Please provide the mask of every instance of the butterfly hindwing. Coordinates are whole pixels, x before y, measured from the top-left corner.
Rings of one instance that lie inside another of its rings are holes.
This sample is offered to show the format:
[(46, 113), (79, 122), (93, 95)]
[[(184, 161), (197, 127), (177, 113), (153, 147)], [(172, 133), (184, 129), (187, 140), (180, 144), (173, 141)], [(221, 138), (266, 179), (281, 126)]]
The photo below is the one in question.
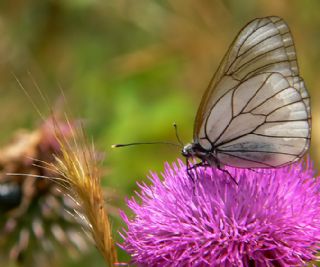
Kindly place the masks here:
[(303, 156), (309, 146), (311, 127), (310, 99), (302, 79), (299, 74), (295, 50), (291, 34), (288, 27), (284, 21), (276, 16), (253, 20), (241, 31), (229, 49), (203, 97), (196, 118), (194, 132), (194, 141), (200, 144), (204, 149), (211, 150), (214, 146), (219, 161), (224, 164), (237, 167), (277, 167), (291, 163)]

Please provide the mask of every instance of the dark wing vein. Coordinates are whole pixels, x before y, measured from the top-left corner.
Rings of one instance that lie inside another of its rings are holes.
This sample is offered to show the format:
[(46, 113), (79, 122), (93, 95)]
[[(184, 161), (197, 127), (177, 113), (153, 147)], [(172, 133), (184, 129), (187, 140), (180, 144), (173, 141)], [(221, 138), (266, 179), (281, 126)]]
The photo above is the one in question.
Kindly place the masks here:
[(253, 97), (249, 98), (246, 104), (242, 109), (240, 112), (241, 113), (243, 113), (244, 110), (248, 105), (253, 98), (256, 97), (256, 96), (260, 90), (261, 90), (268, 80), (272, 74), (271, 72), (270, 74), (261, 85), (258, 89), (252, 96)]
[[(292, 46), (292, 45), (286, 47), (286, 46), (281, 45), (258, 55), (247, 61), (241, 65), (235, 70), (231, 73), (229, 74), (234, 75), (232, 74), (240, 72), (240, 70), (254, 62), (257, 61), (262, 60), (260, 59), (268, 55), (273, 53), (277, 50), (285, 48), (288, 48)], [(275, 62), (271, 62), (274, 64), (275, 64)], [(262, 66), (265, 67), (266, 65)], [(288, 61), (287, 59), (286, 61)]]
[(279, 154), (283, 155), (298, 156), (298, 155), (293, 153), (289, 153), (277, 151), (272, 151), (256, 150), (244, 150), (239, 149), (235, 150), (218, 150), (219, 153), (229, 154), (230, 152), (233, 156), (232, 152), (242, 152), (240, 153), (245, 152), (243, 153), (250, 152), (257, 152), (271, 154)]
[[(241, 44), (240, 44), (238, 49), (237, 50), (237, 55), (245, 43), (249, 38), (250, 37), (258, 30), (268, 25), (269, 24), (273, 23), (269, 21), (264, 24), (257, 27), (258, 28), (253, 28), (253, 30), (249, 33), (248, 33), (246, 37)], [(236, 56), (233, 60), (229, 65), (229, 66), (225, 71), (225, 73), (228, 73), (230, 69), (233, 65), (235, 61), (240, 57), (238, 56)], [(260, 22), (257, 23), (257, 24), (258, 25)], [(236, 37), (235, 42), (237, 39)], [(245, 30), (245, 27), (244, 28)], [(240, 34), (239, 35), (240, 37)]]
[(238, 136), (234, 138), (229, 139), (225, 141), (221, 142), (217, 144), (215, 142), (214, 146), (218, 148), (218, 147), (228, 143), (234, 141), (252, 133), (256, 130), (262, 125), (266, 123), (266, 119), (265, 121), (255, 127), (252, 131)]
[(236, 155), (230, 153), (218, 152), (222, 154), (223, 154), (237, 158), (241, 159), (242, 160), (249, 161), (247, 162), (252, 162), (267, 166), (268, 167), (273, 168), (276, 166), (267, 163), (255, 160), (247, 159), (247, 158)]
[[(266, 69), (267, 69), (273, 65), (284, 63), (288, 63), (296, 61), (295, 59), (291, 60), (281, 60), (269, 63), (256, 69), (249, 72), (245, 75), (243, 79), (248, 79), (252, 74), (257, 73), (263, 73), (263, 70)], [(273, 73), (278, 73), (282, 75), (282, 73), (281, 72), (273, 71)]]
[(248, 133), (253, 135), (260, 136), (274, 138), (281, 138), (279, 139), (286, 138), (299, 138), (303, 139), (310, 140), (310, 137), (294, 136), (289, 136), (281, 135), (283, 136), (276, 135), (278, 136), (272, 135), (261, 134), (255, 133)]

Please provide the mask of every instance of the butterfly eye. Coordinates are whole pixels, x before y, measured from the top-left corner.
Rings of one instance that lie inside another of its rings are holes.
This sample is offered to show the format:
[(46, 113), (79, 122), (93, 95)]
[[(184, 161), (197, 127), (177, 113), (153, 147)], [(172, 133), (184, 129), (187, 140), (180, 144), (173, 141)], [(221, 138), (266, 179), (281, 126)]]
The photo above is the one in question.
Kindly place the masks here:
[(188, 144), (184, 146), (182, 150), (182, 155), (186, 157), (188, 157), (192, 156), (193, 152), (193, 149), (192, 144)]

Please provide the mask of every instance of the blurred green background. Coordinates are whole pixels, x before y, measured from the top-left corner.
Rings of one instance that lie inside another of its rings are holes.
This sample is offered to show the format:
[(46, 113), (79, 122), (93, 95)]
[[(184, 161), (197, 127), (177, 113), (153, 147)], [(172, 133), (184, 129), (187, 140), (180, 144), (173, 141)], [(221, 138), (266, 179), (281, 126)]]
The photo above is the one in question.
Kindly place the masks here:
[[(110, 0), (106, 1), (90, 0), (36, 0), (30, 1), (12, 0), (0, 2), (0, 126), (0, 144), (5, 144), (17, 128), (35, 128), (41, 121), (35, 109), (19, 87), (16, 76), (43, 112), (48, 114), (46, 105), (37, 92), (33, 79), (47, 95), (53, 106), (61, 94), (61, 87), (69, 100), (67, 106), (76, 117), (84, 119), (87, 130), (99, 149), (106, 152), (105, 164), (109, 170), (104, 183), (119, 196), (115, 206), (125, 209), (125, 198), (133, 195), (137, 189), (136, 182), (145, 180), (149, 170), (162, 171), (164, 161), (171, 162), (181, 155), (178, 148), (167, 146), (143, 146), (110, 150), (110, 144), (137, 141), (176, 141), (172, 123), (177, 122), (181, 139), (186, 143), (192, 139), (193, 122), (201, 97), (210, 79), (231, 42), (240, 29), (253, 18), (271, 15), (283, 16), (291, 28), (295, 41), (301, 73), (305, 80), (312, 99), (313, 130), (311, 155), (317, 166), (320, 161), (320, 150), (315, 148), (320, 145), (320, 77), (319, 73), (320, 59), (320, 1), (278, 0), (224, 0), (177, 0), (173, 1), (137, 0)], [(103, 266), (102, 257), (94, 250), (88, 255), (73, 260), (66, 258), (63, 266)], [(115, 240), (121, 240), (117, 232), (123, 225), (117, 216), (112, 216)], [(128, 257), (119, 249), (119, 261), (127, 261)]]

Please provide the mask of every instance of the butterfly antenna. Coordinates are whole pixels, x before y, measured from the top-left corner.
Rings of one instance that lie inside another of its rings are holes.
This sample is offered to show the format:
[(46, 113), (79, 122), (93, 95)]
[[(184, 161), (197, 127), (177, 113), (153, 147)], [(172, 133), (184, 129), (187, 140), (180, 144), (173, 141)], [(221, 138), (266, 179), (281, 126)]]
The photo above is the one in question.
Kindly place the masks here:
[(175, 146), (180, 148), (184, 146), (184, 145), (180, 138), (178, 134), (178, 131), (176, 123), (174, 121), (173, 126), (175, 130), (175, 134), (178, 142), (178, 144), (176, 143), (164, 141), (148, 142), (137, 142), (121, 144), (114, 144), (110, 147), (114, 148), (130, 146), (141, 145), (153, 145), (162, 144)]
[(180, 144), (173, 143), (171, 142), (162, 141), (158, 142), (137, 142), (122, 144), (114, 144), (110, 147), (114, 148), (123, 147), (139, 145), (154, 145), (161, 144), (170, 145), (178, 147), (180, 147)]
[(180, 138), (178, 132), (178, 128), (176, 123), (174, 121), (173, 126), (175, 130), (175, 134), (179, 144), (180, 144), (181, 147), (184, 147), (184, 144)]

